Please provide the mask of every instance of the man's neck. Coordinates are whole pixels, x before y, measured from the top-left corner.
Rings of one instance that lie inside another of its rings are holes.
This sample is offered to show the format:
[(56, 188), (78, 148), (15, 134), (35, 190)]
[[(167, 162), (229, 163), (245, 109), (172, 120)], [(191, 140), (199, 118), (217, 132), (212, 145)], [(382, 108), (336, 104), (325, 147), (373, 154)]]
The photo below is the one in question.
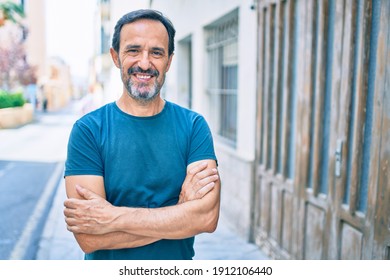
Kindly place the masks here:
[(145, 117), (157, 115), (159, 113), (164, 109), (165, 101), (161, 98), (159, 93), (154, 99), (147, 102), (140, 101), (135, 99), (124, 93), (116, 102), (117, 106), (124, 112), (130, 115), (141, 117)]

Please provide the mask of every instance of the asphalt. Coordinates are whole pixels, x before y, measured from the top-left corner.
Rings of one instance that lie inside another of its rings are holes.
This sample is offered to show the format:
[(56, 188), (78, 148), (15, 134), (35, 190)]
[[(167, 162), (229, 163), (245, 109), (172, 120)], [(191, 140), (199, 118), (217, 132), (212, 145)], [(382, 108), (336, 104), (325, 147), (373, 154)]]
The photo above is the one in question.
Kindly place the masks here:
[[(195, 239), (195, 260), (267, 260), (270, 258), (254, 244), (250, 243), (230, 229), (225, 220), (221, 217), (217, 229), (214, 233), (206, 233), (198, 235)], [(66, 228), (63, 213), (63, 202), (66, 197), (65, 191), (64, 180), (60, 180), (56, 193), (41, 239), (36, 259), (41, 260), (83, 260), (83, 253), (78, 246), (72, 234)]]

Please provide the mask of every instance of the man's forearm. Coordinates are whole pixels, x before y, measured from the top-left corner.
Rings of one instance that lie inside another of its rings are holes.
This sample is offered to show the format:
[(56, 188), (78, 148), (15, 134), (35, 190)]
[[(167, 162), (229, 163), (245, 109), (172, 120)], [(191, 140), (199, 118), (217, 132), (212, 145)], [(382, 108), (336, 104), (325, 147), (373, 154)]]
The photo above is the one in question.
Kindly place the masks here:
[(180, 239), (190, 237), (203, 232), (213, 232), (216, 228), (219, 215), (219, 199), (215, 199), (215, 196), (219, 196), (219, 181), (218, 187), (201, 199), (190, 201), (173, 206), (149, 209), (145, 208), (132, 208), (122, 207), (117, 209), (116, 217), (111, 225), (111, 230), (119, 231), (123, 231), (128, 233), (156, 238), (169, 239)]
[[(219, 215), (219, 181), (215, 189), (200, 199), (189, 201), (172, 206), (157, 208), (146, 208), (116, 207), (106, 203), (109, 210), (104, 207), (88, 207), (82, 209), (77, 219), (70, 217), (73, 215), (67, 214), (66, 220), (69, 230), (77, 234), (88, 234), (86, 238), (79, 239), (79, 243), (82, 248), (84, 243), (87, 251), (89, 247), (101, 249), (113, 248), (115, 246), (121, 247), (125, 243), (127, 248), (141, 246), (155, 241), (159, 239), (180, 239), (190, 237), (203, 232), (213, 232), (216, 228)], [(82, 201), (72, 201), (75, 203), (82, 203)], [(68, 213), (73, 209), (65, 209)], [(129, 234), (129, 236), (121, 235), (125, 233)]]
[(155, 242), (159, 240), (158, 238), (154, 238), (145, 236), (141, 236), (127, 233), (123, 232), (113, 232), (105, 234), (98, 235), (92, 234), (74, 234), (75, 237), (81, 249), (86, 253), (91, 253), (98, 250), (115, 249), (132, 248), (144, 246)]
[(190, 237), (203, 232), (213, 232), (217, 225), (219, 215), (220, 199), (220, 181), (216, 175), (215, 162), (211, 160), (206, 164), (200, 164), (193, 168), (189, 167), (189, 171), (182, 186), (181, 199), (177, 205), (158, 208), (142, 208), (122, 207), (114, 206), (104, 199), (104, 196), (98, 195), (94, 192), (80, 186), (76, 186), (77, 194), (81, 199), (73, 198), (67, 199), (64, 203), (65, 208), (64, 212), (68, 229), (70, 231), (77, 234), (81, 234), (103, 235), (108, 233), (125, 232), (132, 235), (149, 237), (153, 239), (180, 239)]
[(216, 162), (212, 160), (207, 160), (200, 164), (194, 163), (189, 166), (187, 175), (182, 187), (181, 199), (177, 205), (168, 207), (148, 209), (142, 208), (118, 208), (117, 215), (112, 225), (117, 230), (124, 231), (129, 233), (157, 238), (168, 239), (178, 239), (190, 237), (203, 232), (213, 232), (217, 226), (219, 216), (221, 183), (217, 174)]

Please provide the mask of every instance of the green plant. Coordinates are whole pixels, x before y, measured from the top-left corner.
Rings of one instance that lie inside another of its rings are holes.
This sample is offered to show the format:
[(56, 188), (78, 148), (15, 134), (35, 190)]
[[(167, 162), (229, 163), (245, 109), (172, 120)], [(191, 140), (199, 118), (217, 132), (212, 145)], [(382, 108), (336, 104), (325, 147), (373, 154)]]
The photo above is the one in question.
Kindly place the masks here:
[(12, 2), (10, 1), (6, 1), (8, 2), (0, 3), (0, 26), (4, 25), (6, 20), (9, 20), (14, 23), (20, 23), (20, 18), (24, 18), (25, 16), (23, 6)]
[(0, 109), (4, 108), (15, 107), (20, 107), (24, 105), (26, 101), (25, 100), (22, 93), (8, 93), (4, 91), (0, 91)]
[[(23, 5), (14, 3), (10, 1), (3, 2), (5, 1), (0, 0), (0, 35), (1, 39), (0, 50), (0, 88), (7, 90), (10, 90), (16, 86), (30, 83), (31, 73), (34, 70), (28, 63), (25, 44), (26, 37), (28, 33), (28, 29), (23, 24), (23, 19), (25, 16), (23, 8)], [(1, 27), (6, 24), (8, 20), (8, 28)]]

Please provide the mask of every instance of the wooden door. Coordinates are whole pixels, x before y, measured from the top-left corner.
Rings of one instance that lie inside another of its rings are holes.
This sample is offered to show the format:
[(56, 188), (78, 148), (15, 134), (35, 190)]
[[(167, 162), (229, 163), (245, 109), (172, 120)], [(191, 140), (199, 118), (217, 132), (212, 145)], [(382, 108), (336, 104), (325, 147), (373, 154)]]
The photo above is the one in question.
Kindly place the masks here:
[(369, 199), (367, 204), (372, 208), (370, 209), (371, 215), (371, 229), (370, 236), (372, 239), (372, 251), (368, 252), (363, 252), (363, 258), (384, 259), (390, 260), (390, 1), (385, 1), (381, 0), (380, 9), (376, 13), (374, 17), (379, 27), (377, 31), (378, 35), (377, 44), (377, 54), (375, 62), (375, 68), (376, 74), (374, 86), (373, 110), (372, 138), (370, 160), (371, 165), (368, 179), (369, 193)]
[(259, 78), (258, 111), (258, 164), (254, 201), (253, 224), (255, 241), (277, 258), (320, 259), (354, 259), (389, 258), (389, 198), (390, 194), (388, 169), (389, 153), (389, 65), (389, 1), (347, 0), (340, 1), (324, 0), (308, 1), (259, 1)]
[(259, 56), (258, 64), (259, 72), (258, 80), (257, 131), (257, 156), (256, 185), (254, 189), (253, 212), (253, 234), (255, 241), (265, 251), (276, 258), (289, 258), (293, 250), (293, 234), (296, 230), (294, 220), (297, 198), (294, 183), (294, 160), (295, 152), (293, 147), (296, 136), (295, 120), (296, 97), (297, 93), (291, 85), (295, 79), (293, 69), (296, 63), (294, 53), (296, 41), (295, 31), (293, 26), (295, 9), (294, 1), (259, 1), (258, 6), (259, 14), (258, 21), (259, 30), (258, 34)]

